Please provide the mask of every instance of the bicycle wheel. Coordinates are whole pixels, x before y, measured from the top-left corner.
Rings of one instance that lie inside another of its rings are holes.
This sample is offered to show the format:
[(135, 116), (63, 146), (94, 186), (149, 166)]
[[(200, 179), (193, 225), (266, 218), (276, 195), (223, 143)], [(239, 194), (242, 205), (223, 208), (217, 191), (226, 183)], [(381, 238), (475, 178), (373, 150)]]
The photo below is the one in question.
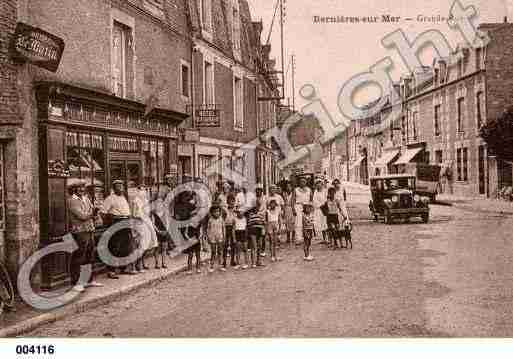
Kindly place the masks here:
[(11, 280), (7, 271), (3, 263), (0, 261), (0, 297), (3, 303), (8, 307), (14, 307), (14, 289)]

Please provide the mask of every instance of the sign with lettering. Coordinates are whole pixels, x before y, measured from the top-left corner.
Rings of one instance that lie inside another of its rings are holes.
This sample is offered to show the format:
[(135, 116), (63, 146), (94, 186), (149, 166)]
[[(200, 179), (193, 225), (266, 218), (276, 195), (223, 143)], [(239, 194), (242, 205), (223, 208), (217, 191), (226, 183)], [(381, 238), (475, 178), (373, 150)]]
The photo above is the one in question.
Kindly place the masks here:
[(35, 65), (46, 69), (53, 72), (57, 71), (65, 46), (64, 41), (60, 38), (45, 31), (20, 22), (17, 24), (12, 44), (14, 54), (13, 58), (23, 61), (27, 61)]
[(220, 127), (220, 109), (215, 105), (200, 105), (195, 111), (196, 123), (198, 127)]

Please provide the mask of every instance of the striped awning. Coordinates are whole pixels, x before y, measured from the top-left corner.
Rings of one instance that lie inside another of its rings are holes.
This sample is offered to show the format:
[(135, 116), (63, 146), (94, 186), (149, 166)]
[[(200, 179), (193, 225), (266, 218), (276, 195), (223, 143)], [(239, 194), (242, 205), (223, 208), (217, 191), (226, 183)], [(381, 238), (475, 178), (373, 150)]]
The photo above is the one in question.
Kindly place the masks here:
[(408, 149), (403, 153), (401, 155), (397, 161), (393, 164), (399, 165), (397, 164), (406, 164), (411, 162), (417, 154), (418, 154), (424, 149), (422, 148), (416, 148), (412, 149)]

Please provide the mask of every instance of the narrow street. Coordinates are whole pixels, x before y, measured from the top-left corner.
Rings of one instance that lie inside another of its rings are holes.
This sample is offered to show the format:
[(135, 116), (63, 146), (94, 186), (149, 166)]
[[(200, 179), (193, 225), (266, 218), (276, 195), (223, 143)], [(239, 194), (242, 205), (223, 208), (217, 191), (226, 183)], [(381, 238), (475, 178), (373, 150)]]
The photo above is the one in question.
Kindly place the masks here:
[(353, 235), (354, 250), (331, 251), (320, 244), (314, 245), (315, 262), (303, 262), (301, 248), (282, 249), (283, 261), (254, 270), (220, 272), (190, 276), (183, 273), (112, 303), (38, 329), (26, 336), (119, 337), (364, 337), (437, 336), (447, 337), (508, 336), (513, 335), (513, 289), (511, 278), (513, 267), (513, 245), (510, 234), (513, 228), (513, 217), (434, 205), (429, 225), (418, 223), (386, 225), (369, 221), (367, 208), (368, 194), (356, 189), (349, 189), (351, 211), (355, 224)]

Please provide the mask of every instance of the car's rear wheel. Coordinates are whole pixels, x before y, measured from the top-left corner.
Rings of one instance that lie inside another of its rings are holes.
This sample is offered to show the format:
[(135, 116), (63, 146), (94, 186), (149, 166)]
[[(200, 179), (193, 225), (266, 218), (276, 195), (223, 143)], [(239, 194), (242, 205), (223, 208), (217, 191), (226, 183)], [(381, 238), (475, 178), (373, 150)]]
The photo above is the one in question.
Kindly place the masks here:
[(422, 220), (424, 223), (428, 223), (429, 221), (429, 213), (422, 215)]
[(393, 222), (393, 220), (389, 210), (387, 208), (384, 213), (384, 223), (388, 225), (391, 225)]

